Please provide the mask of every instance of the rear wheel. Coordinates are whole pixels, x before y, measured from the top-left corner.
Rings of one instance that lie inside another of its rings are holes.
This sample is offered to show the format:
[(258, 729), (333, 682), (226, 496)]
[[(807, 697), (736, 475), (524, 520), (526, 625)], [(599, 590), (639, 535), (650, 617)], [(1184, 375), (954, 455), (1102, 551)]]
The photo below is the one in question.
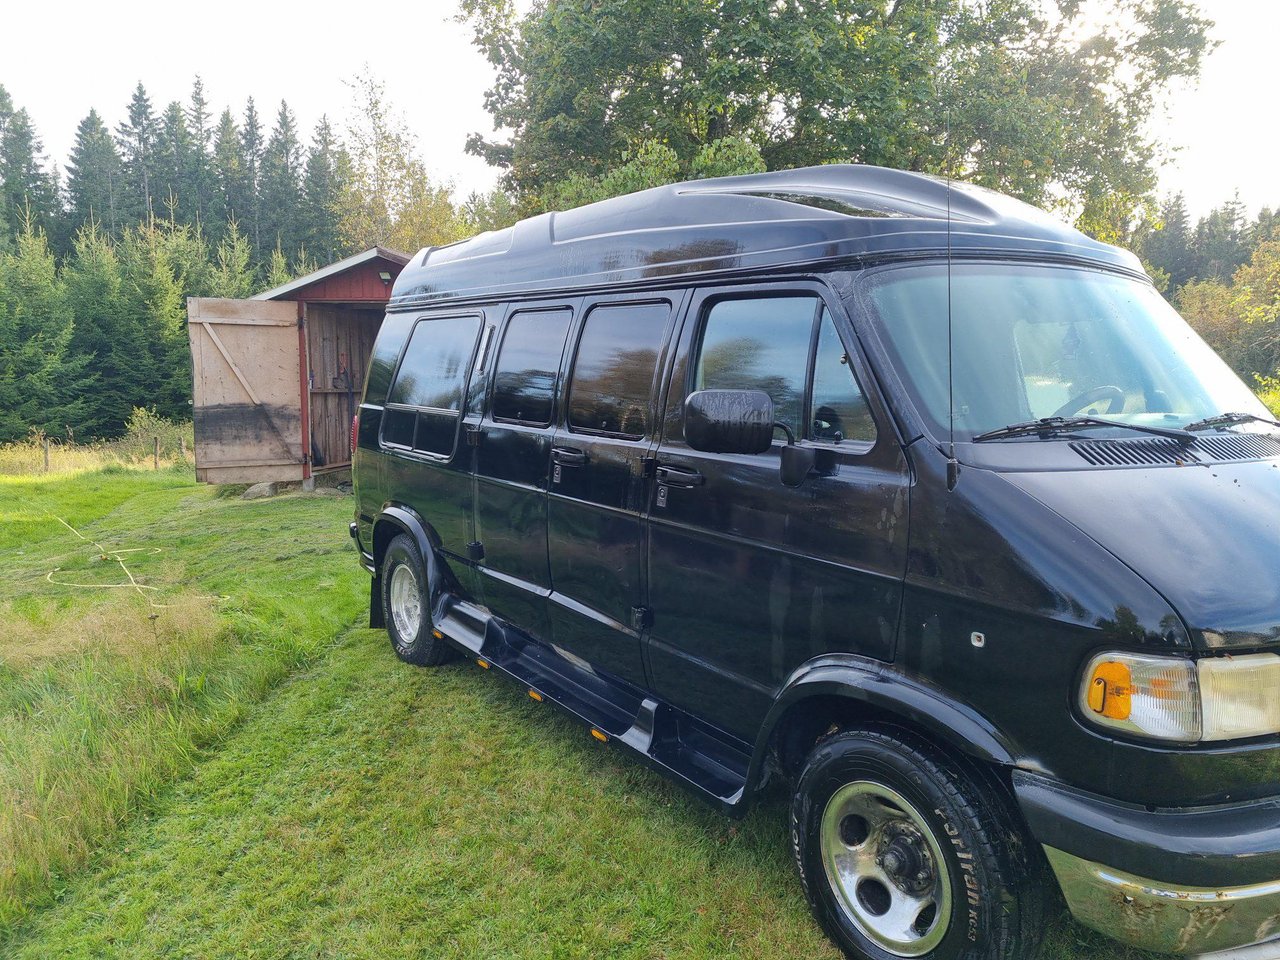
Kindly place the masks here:
[(921, 957), (930, 960), (1022, 960), (1034, 953), (1049, 892), (1039, 860), (1029, 860), (1020, 828), (994, 780), (968, 762), (949, 757), (908, 731), (886, 726), (839, 733), (819, 744), (808, 758), (798, 782), (791, 815), (793, 849), (811, 908), (824, 929), (850, 957), (868, 960)]
[(451, 650), (444, 638), (436, 636), (431, 620), (428, 587), (425, 569), (415, 543), (410, 536), (402, 534), (391, 541), (384, 557), (381, 576), (383, 616), (392, 646), (397, 656), (406, 662), (422, 666), (436, 666), (450, 658)]

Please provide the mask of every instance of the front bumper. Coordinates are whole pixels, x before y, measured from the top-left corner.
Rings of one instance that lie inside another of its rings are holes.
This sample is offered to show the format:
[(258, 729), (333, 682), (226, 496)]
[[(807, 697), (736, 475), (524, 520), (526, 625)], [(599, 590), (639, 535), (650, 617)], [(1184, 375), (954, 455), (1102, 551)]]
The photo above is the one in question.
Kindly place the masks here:
[(1280, 799), (1191, 810), (1150, 810), (1076, 792), (1045, 778), (1019, 771), (1013, 777), (1015, 793), (1032, 832), (1043, 847), (1073, 915), (1083, 924), (1131, 945), (1163, 953), (1194, 955), (1231, 951), (1230, 957), (1280, 958), (1280, 942), (1235, 953), (1240, 948), (1280, 938)]
[(1161, 884), (1045, 846), (1045, 851), (1074, 917), (1083, 924), (1123, 942), (1151, 951), (1175, 954), (1205, 954), (1258, 944), (1259, 950), (1238, 956), (1280, 957), (1280, 943), (1261, 944), (1280, 933), (1280, 881), (1240, 887), (1211, 889)]

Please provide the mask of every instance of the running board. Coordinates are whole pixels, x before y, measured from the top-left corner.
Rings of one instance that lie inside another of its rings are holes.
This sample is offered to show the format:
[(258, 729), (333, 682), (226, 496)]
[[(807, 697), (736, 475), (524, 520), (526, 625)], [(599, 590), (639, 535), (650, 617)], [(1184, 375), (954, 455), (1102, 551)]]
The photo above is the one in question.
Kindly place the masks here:
[(747, 746), (704, 722), (625, 683), (594, 671), (588, 666), (498, 620), (479, 607), (451, 596), (444, 598), (444, 613), (435, 627), (481, 666), (504, 674), (526, 688), (537, 700), (553, 703), (591, 728), (596, 739), (614, 740), (631, 748), (652, 766), (731, 816), (745, 813), (746, 782), (750, 756)]

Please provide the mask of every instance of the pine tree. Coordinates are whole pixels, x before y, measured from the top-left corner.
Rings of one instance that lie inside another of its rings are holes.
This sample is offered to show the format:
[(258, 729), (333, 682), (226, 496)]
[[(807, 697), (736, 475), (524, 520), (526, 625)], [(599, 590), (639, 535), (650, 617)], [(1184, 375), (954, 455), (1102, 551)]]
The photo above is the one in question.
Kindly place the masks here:
[(191, 164), (193, 145), (182, 104), (174, 100), (166, 108), (159, 123), (154, 152), (154, 174), (151, 184), (153, 213), (159, 214), (163, 210), (169, 219), (187, 223), (195, 222), (196, 217), (188, 187), (187, 173)]
[(117, 141), (120, 147), (122, 171), (121, 212), (126, 222), (146, 222), (154, 212), (152, 183), (157, 132), (157, 121), (144, 86), (140, 82), (134, 91), (128, 110), (127, 119), (117, 129)]
[(260, 204), (260, 180), (263, 146), (261, 125), (253, 99), (249, 97), (246, 103), (244, 118), (240, 133), (242, 178), (239, 186), (237, 202), (233, 206), (243, 221), (254, 250), (260, 255), (262, 251)]
[(303, 242), (301, 216), (302, 184), (302, 149), (297, 135), (296, 122), (286, 103), (282, 100), (274, 126), (263, 153), (260, 194), (261, 202), (261, 220), (273, 243), (287, 249), (295, 249)]
[(194, 81), (190, 103), (186, 113), (186, 125), (189, 132), (191, 144), (187, 167), (184, 173), (185, 191), (190, 199), (190, 205), (195, 221), (208, 229), (219, 230), (224, 222), (217, 209), (216, 188), (212, 165), (211, 146), (213, 134), (209, 104), (206, 99), (201, 78), (197, 75)]
[(47, 170), (42, 146), (26, 109), (19, 109), (8, 114), (3, 123), (3, 131), (0, 135), (0, 207), (10, 230), (18, 232), (33, 228), (48, 238), (56, 239), (61, 227), (59, 191), (56, 174)]
[(120, 158), (114, 141), (96, 111), (92, 110), (79, 124), (67, 172), (67, 183), (70, 206), (70, 226), (77, 232), (88, 222), (100, 224), (113, 236), (118, 228), (116, 197), (120, 175)]
[(343, 251), (340, 239), (337, 220), (338, 205), (350, 173), (350, 159), (336, 137), (327, 117), (322, 117), (316, 128), (312, 144), (307, 157), (303, 185), (303, 243), (314, 254), (327, 262), (337, 259)]

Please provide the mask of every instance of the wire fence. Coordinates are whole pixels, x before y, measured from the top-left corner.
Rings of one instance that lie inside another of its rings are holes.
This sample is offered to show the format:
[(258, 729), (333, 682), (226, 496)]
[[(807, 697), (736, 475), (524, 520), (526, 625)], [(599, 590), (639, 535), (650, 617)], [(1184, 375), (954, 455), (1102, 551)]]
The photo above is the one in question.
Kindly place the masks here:
[(193, 462), (194, 433), (192, 423), (171, 421), (139, 407), (132, 413), (123, 436), (110, 440), (97, 440), (85, 443), (53, 438), (36, 431), (23, 440), (0, 445), (0, 475), (23, 475), (91, 470), (111, 466), (148, 467), (154, 469)]

